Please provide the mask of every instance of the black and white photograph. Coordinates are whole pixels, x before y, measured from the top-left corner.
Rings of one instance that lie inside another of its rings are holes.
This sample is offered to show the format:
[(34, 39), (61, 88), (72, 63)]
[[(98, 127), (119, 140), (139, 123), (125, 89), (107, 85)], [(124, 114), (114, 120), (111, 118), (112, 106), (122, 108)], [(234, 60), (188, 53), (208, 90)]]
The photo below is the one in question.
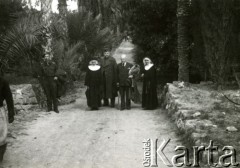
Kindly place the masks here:
[(192, 168), (196, 167), (203, 168), (231, 168), (240, 167), (240, 0), (0, 0), (0, 168), (136, 168), (155, 167), (164, 168), (173, 167)]

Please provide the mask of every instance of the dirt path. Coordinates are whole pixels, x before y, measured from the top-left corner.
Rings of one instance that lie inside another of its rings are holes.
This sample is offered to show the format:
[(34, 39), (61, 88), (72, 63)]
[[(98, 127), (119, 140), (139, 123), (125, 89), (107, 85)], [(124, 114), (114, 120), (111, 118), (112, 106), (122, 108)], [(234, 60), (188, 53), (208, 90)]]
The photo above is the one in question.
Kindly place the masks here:
[[(141, 168), (143, 160), (143, 140), (149, 138), (159, 138), (159, 140), (171, 138), (172, 140), (165, 150), (165, 153), (171, 158), (174, 154), (174, 148), (179, 143), (174, 132), (174, 128), (162, 110), (158, 109), (153, 111), (141, 110), (140, 105), (133, 105), (132, 110), (122, 111), (107, 107), (103, 107), (98, 111), (87, 111), (85, 96), (83, 91), (80, 98), (75, 103), (60, 107), (60, 113), (41, 113), (37, 120), (27, 123), (26, 128), (14, 141), (12, 145), (7, 150), (2, 166), (5, 168)], [(115, 53), (115, 57), (122, 53), (130, 53), (129, 44), (123, 43)], [(167, 167), (159, 160), (158, 167), (163, 168)]]

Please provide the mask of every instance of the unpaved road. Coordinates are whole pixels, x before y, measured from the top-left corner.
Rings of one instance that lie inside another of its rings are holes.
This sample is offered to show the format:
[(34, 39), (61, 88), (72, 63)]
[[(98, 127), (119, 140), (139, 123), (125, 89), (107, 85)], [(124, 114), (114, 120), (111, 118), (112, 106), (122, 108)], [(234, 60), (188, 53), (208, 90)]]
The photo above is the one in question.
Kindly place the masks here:
[[(174, 127), (165, 114), (161, 109), (150, 111), (141, 109), (140, 105), (132, 105), (132, 110), (121, 111), (108, 107), (101, 107), (99, 111), (87, 111), (85, 96), (83, 91), (80, 98), (74, 103), (66, 106), (61, 106), (59, 115), (53, 112), (49, 113), (41, 113), (39, 117), (31, 122), (26, 123), (26, 129), (14, 140), (12, 145), (8, 148), (3, 161), (2, 167), (7, 168), (141, 168), (143, 160), (143, 145), (142, 140), (150, 138), (158, 138), (161, 144), (162, 139), (166, 139), (171, 138), (171, 141), (164, 151), (170, 159), (173, 155), (175, 146), (180, 144), (174, 132)], [(120, 50), (115, 52), (115, 57), (122, 53), (129, 53), (129, 44), (125, 43), (120, 46)], [(158, 167), (163, 168), (167, 168), (158, 157)], [(123, 50), (126, 46), (126, 51)]]

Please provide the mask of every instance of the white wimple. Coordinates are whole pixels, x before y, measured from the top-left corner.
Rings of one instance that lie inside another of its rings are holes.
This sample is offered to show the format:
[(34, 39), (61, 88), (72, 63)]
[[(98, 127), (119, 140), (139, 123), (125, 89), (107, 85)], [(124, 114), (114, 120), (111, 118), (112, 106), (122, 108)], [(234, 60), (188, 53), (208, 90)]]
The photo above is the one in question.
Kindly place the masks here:
[(144, 67), (145, 70), (149, 70), (154, 64), (149, 64)]
[(100, 66), (98, 65), (89, 65), (88, 68), (92, 71), (96, 71), (100, 69)]

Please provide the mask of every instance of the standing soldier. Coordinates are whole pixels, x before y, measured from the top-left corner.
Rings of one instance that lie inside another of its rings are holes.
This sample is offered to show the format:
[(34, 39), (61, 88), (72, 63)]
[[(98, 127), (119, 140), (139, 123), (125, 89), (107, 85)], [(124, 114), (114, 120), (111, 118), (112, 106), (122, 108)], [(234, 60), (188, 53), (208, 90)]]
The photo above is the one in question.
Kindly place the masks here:
[(43, 73), (43, 79), (41, 83), (42, 83), (43, 89), (47, 98), (47, 110), (48, 112), (53, 110), (57, 113), (59, 113), (58, 108), (57, 91), (57, 81), (58, 79), (56, 75), (57, 67), (56, 63), (53, 60), (45, 59), (44, 60), (41, 64), (42, 69)]
[[(8, 83), (5, 79), (3, 79), (0, 74), (0, 162), (2, 162), (5, 151), (7, 146), (6, 142), (7, 134), (7, 122), (12, 123), (14, 120), (14, 107), (12, 94)], [(8, 110), (8, 116), (3, 107), (3, 103), (4, 99), (6, 101)]]
[(100, 60), (100, 64), (102, 68), (102, 72), (103, 88), (103, 94), (104, 106), (108, 106), (109, 104), (109, 98), (111, 101), (111, 107), (114, 107), (115, 105), (115, 98), (117, 95), (117, 88), (116, 84), (117, 72), (116, 74), (117, 68), (117, 64), (115, 58), (114, 59), (111, 55), (110, 48), (106, 47), (104, 51), (104, 57)]

